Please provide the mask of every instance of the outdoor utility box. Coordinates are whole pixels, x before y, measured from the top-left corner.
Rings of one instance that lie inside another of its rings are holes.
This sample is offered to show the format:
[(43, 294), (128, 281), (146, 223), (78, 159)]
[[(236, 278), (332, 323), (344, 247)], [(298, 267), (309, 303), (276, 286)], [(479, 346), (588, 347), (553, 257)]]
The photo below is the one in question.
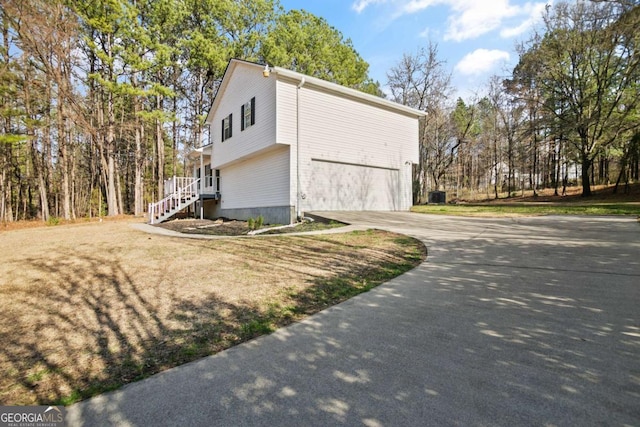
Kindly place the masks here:
[(445, 204), (446, 202), (446, 192), (442, 191), (432, 191), (428, 193), (428, 203), (431, 204)]

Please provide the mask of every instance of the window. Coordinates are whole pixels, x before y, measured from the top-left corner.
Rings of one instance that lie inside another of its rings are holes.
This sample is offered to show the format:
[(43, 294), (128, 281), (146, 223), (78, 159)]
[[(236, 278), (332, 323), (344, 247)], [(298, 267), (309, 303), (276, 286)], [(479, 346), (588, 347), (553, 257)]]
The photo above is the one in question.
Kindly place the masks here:
[(204, 169), (205, 177), (205, 187), (212, 187), (213, 185), (212, 169), (210, 164), (206, 164)]
[(229, 114), (229, 116), (223, 119), (222, 122), (222, 142), (232, 137), (232, 114)]
[(249, 127), (255, 124), (255, 96), (252, 99), (241, 107), (241, 130), (243, 131)]

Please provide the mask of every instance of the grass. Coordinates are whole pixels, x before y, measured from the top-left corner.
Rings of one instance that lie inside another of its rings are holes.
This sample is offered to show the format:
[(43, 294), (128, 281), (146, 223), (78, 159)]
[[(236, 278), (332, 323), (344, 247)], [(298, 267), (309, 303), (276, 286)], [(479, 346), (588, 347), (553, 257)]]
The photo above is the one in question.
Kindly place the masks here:
[(0, 405), (69, 404), (141, 379), (166, 369), (212, 354), (274, 330), (367, 290), (414, 267), (424, 259), (426, 249), (419, 241), (396, 234), (372, 230), (363, 232), (313, 236), (279, 236), (205, 241), (162, 237), (132, 230), (129, 220), (68, 224), (0, 231), (0, 250), (4, 254), (0, 269)]
[(576, 204), (553, 204), (544, 202), (536, 204), (530, 203), (476, 204), (436, 205), (427, 205), (413, 206), (412, 212), (421, 213), (466, 216), (512, 216), (525, 215), (529, 216), (534, 215), (633, 215), (640, 216), (640, 204), (622, 203), (601, 203), (588, 205)]
[(465, 216), (522, 216), (545, 215), (627, 215), (640, 216), (640, 183), (634, 183), (627, 188), (623, 187), (615, 194), (613, 185), (594, 186), (592, 196), (588, 198), (581, 197), (581, 189), (577, 187), (569, 187), (566, 196), (556, 196), (553, 189), (540, 189), (535, 196), (531, 190), (509, 198), (504, 193), (500, 199), (472, 200), (456, 200), (456, 204), (414, 206), (412, 211), (419, 213)]

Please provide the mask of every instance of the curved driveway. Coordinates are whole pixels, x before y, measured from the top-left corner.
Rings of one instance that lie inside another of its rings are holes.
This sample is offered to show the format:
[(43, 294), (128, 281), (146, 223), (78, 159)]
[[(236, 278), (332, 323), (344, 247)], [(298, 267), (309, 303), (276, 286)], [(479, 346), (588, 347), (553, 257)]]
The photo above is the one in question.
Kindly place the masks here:
[(69, 425), (233, 426), (238, 425), (298, 426), (531, 425), (640, 425), (640, 224), (631, 218), (549, 217), (506, 219), (457, 218), (404, 213), (333, 213), (325, 215), (356, 224), (392, 230), (418, 237), (428, 246), (428, 259), (420, 267), (377, 288), (294, 325), (219, 354), (171, 370), (67, 408)]

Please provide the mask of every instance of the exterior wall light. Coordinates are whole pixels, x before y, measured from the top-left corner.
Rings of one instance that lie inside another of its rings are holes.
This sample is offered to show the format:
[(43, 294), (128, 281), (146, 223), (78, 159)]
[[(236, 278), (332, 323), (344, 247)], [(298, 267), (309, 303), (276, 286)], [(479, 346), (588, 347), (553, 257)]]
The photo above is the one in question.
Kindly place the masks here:
[(263, 77), (268, 78), (270, 74), (270, 70), (268, 64), (269, 63), (265, 64), (265, 67), (263, 71)]

